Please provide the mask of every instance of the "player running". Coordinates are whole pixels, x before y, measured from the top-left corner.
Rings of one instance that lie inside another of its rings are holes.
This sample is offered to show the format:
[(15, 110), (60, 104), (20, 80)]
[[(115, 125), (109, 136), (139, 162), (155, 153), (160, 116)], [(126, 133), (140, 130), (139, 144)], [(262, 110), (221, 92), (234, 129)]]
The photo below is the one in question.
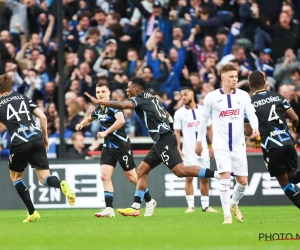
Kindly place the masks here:
[[(198, 128), (201, 121), (201, 118), (203, 106), (196, 104), (194, 98), (194, 91), (190, 88), (186, 87), (181, 89), (181, 95), (184, 106), (179, 109), (175, 112), (174, 119), (174, 123), (173, 127), (177, 140), (177, 146), (179, 151), (183, 157), (183, 161), (185, 166), (193, 165), (197, 165), (206, 168), (210, 169), (210, 161), (209, 152), (206, 140), (206, 137), (203, 141), (203, 152), (202, 156), (197, 156), (195, 153), (195, 147), (197, 138)], [(200, 181), (201, 203), (203, 212), (218, 212), (209, 206), (209, 178), (201, 178)], [(185, 182), (185, 186), (186, 198), (188, 204), (188, 208), (184, 213), (190, 213), (194, 212), (195, 207), (194, 203), (194, 198), (193, 177), (187, 177)], [(208, 124), (207, 129), (208, 135), (211, 142), (212, 136), (211, 124)], [(183, 138), (183, 147), (181, 152), (180, 134), (182, 130)]]
[[(134, 162), (131, 144), (129, 139), (125, 131), (125, 120), (123, 112), (120, 110), (103, 105), (98, 105), (92, 114), (87, 117), (80, 123), (76, 125), (76, 131), (80, 130), (84, 127), (90, 125), (94, 120), (99, 119), (101, 126), (101, 132), (97, 133), (99, 138), (105, 138), (101, 158), (101, 174), (104, 188), (104, 192), (106, 207), (103, 211), (94, 214), (97, 217), (116, 217), (113, 208), (113, 201), (114, 191), (112, 181), (112, 176), (117, 163), (119, 162), (128, 180), (136, 185), (137, 183), (137, 177), (136, 166)], [(110, 92), (107, 84), (101, 83), (96, 84), (96, 96), (99, 101), (104, 101), (106, 102), (110, 100)], [(152, 216), (155, 208), (157, 204), (155, 200), (151, 198), (148, 189), (146, 189), (144, 196), (146, 204), (146, 208), (144, 216)]]
[[(5, 130), (5, 126), (11, 136), (11, 141), (9, 163), (10, 177), (19, 195), (28, 209), (28, 217), (22, 222), (34, 222), (40, 219), (40, 215), (35, 209), (30, 197), (29, 191), (22, 178), (25, 169), (29, 162), (32, 168), (35, 168), (38, 179), (44, 185), (61, 189), (71, 206), (75, 206), (75, 195), (66, 181), (61, 181), (55, 176), (50, 175), (49, 166), (46, 153), (48, 146), (47, 119), (44, 113), (30, 100), (24, 95), (15, 93), (12, 93), (12, 78), (5, 74), (0, 76), (0, 130)], [(41, 129), (35, 122), (32, 115), (35, 115), (39, 120), (41, 125)]]
[[(221, 70), (222, 88), (213, 91), (207, 94), (204, 100), (204, 104), (202, 122), (200, 123), (196, 147), (196, 153), (201, 156), (203, 149), (203, 145), (205, 138), (207, 124), (210, 117), (212, 121), (213, 133), (213, 147), (217, 168), (220, 174), (220, 197), (224, 214), (224, 220), (223, 224), (232, 224), (231, 210), (238, 221), (243, 222), (244, 218), (238, 206), (239, 201), (244, 195), (247, 184), (248, 169), (244, 131), (244, 112), (248, 115), (251, 126), (253, 129), (252, 137), (259, 137), (258, 126), (258, 121), (248, 93), (239, 89), (235, 89), (238, 79), (238, 72), (234, 66), (229, 64), (224, 66)], [(230, 181), (231, 171), (235, 174), (237, 183), (234, 188), (232, 199), (230, 200)]]
[[(265, 82), (263, 73), (255, 71), (250, 74), (249, 79), (250, 87), (253, 92), (251, 99), (257, 115), (259, 123), (259, 128), (261, 139), (261, 146), (266, 166), (271, 176), (276, 178), (288, 198), (293, 202), (296, 207), (300, 208), (300, 194), (292, 184), (296, 184), (300, 182), (300, 173), (298, 169), (298, 158), (296, 150), (294, 146), (294, 141), (289, 130), (288, 125), (293, 129), (296, 129), (298, 122), (298, 117), (286, 99), (278, 93), (272, 91), (268, 91), (264, 89)], [(245, 124), (245, 129), (246, 135), (251, 134), (251, 128), (249, 124)], [(291, 120), (290, 124), (287, 124), (285, 117), (287, 117)], [(249, 123), (247, 116), (244, 122)]]
[(214, 171), (196, 166), (184, 167), (181, 156), (177, 148), (177, 140), (170, 127), (166, 124), (167, 114), (157, 98), (148, 92), (145, 92), (146, 85), (144, 79), (137, 77), (133, 77), (128, 84), (127, 93), (129, 100), (124, 102), (120, 101), (106, 101), (98, 100), (87, 93), (85, 93), (92, 101), (95, 104), (103, 105), (118, 109), (134, 109), (148, 130), (154, 142), (154, 144), (138, 168), (138, 173), (137, 188), (135, 192), (134, 203), (130, 208), (122, 209), (118, 209), (119, 213), (125, 216), (139, 216), (141, 204), (148, 182), (148, 173), (162, 162), (178, 177), (183, 177), (218, 178), (219, 174)]

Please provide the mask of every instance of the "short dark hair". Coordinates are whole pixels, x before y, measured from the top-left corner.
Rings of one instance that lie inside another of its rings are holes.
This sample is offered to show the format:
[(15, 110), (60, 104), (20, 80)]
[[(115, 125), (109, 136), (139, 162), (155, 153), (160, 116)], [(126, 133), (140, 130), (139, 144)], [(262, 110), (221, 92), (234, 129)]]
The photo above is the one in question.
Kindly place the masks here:
[(137, 85), (143, 89), (144, 91), (146, 88), (146, 84), (144, 79), (140, 77), (134, 77), (129, 80), (133, 83), (131, 84)]
[(150, 66), (144, 66), (142, 70), (143, 73), (145, 69), (149, 69), (151, 72), (152, 74), (153, 72), (152, 67)]
[(10, 92), (12, 89), (13, 82), (11, 77), (7, 74), (4, 74), (0, 76), (0, 94), (7, 93), (5, 92)]
[(99, 82), (102, 81), (108, 81), (108, 78), (105, 76), (103, 75), (98, 77)]
[(300, 69), (298, 68), (293, 68), (292, 70), (291, 68), (290, 75), (292, 75), (296, 74), (296, 73), (300, 75)]
[(225, 73), (232, 71), (237, 71), (237, 69), (231, 64), (228, 64), (224, 65), (221, 69), (221, 73), (220, 71), (221, 76), (224, 72)]
[(265, 80), (264, 75), (262, 72), (258, 71), (254, 71), (249, 75), (249, 79), (248, 80), (251, 88), (256, 88), (254, 89), (263, 88), (265, 84)]
[(100, 36), (100, 32), (98, 28), (94, 27), (92, 27), (89, 32), (89, 34), (90, 36), (95, 35)]
[(107, 15), (104, 10), (100, 9), (102, 8), (97, 8), (96, 10), (95, 8), (94, 15), (97, 14), (101, 13), (105, 15), (106, 16)]
[(108, 88), (109, 90), (109, 87), (107, 83), (102, 82), (98, 82), (96, 85), (96, 89), (98, 87), (104, 87), (104, 86)]
[(194, 93), (194, 91), (191, 87), (185, 86), (181, 88), (181, 91), (186, 90), (190, 91)]
[(238, 64), (240, 67), (241, 63), (239, 60), (235, 59), (234, 59), (229, 62), (237, 64)]

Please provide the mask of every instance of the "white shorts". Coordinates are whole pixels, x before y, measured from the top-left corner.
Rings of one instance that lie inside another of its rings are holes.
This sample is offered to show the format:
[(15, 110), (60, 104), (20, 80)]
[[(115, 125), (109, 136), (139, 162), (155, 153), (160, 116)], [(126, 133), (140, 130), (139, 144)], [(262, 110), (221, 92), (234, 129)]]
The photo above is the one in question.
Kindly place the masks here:
[(190, 166), (194, 165), (199, 166), (202, 168), (205, 168), (210, 169), (210, 161), (209, 157), (197, 156), (199, 155), (193, 154), (195, 155), (191, 154), (193, 155), (187, 155), (183, 156), (183, 162), (185, 166)]
[(248, 167), (246, 151), (245, 150), (241, 151), (236, 151), (232, 152), (223, 150), (215, 150), (214, 152), (214, 156), (216, 160), (216, 164), (218, 172), (221, 173), (228, 172), (232, 172), (237, 176), (248, 176)]

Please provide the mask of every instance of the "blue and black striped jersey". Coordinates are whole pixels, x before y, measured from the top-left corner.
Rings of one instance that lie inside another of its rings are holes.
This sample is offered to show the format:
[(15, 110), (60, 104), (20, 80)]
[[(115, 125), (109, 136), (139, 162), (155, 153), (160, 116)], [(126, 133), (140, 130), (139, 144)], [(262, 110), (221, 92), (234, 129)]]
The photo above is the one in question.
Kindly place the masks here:
[[(100, 126), (100, 131), (103, 132), (107, 130), (108, 128), (114, 124), (118, 116), (121, 115), (123, 116), (123, 112), (121, 110), (110, 108), (112, 107), (106, 107), (102, 108), (99, 104), (95, 109), (91, 115), (91, 116), (94, 120), (98, 119), (100, 122), (101, 128)], [(129, 139), (125, 131), (125, 123), (120, 129), (116, 130), (112, 133), (105, 137), (104, 142), (106, 143), (103, 145), (109, 148), (120, 148), (122, 143), (127, 142), (129, 142)]]
[(11, 93), (0, 98), (0, 120), (6, 127), (8, 131), (11, 136), (11, 145), (16, 145), (43, 138), (43, 136), (40, 128), (35, 122), (32, 115), (35, 108), (38, 106), (32, 102), (32, 100), (28, 99), (25, 95), (16, 93)]
[[(256, 113), (259, 123), (259, 130), (261, 138), (261, 146), (263, 150), (267, 150), (273, 147), (278, 147), (286, 145), (293, 145), (295, 144), (294, 140), (291, 136), (285, 117), (285, 112), (291, 108), (289, 102), (282, 96), (276, 92), (268, 91), (263, 89), (254, 93), (251, 98), (252, 103), (256, 111)], [(249, 123), (248, 119), (245, 116), (245, 122)]]

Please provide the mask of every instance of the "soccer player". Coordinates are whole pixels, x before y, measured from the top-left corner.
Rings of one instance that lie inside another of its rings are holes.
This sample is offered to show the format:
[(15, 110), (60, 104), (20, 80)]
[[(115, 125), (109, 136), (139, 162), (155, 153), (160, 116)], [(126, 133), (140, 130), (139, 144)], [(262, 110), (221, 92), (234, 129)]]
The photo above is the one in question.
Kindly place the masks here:
[[(203, 142), (203, 153), (200, 157), (195, 154), (195, 148), (199, 123), (200, 125), (203, 106), (196, 104), (194, 98), (194, 91), (188, 87), (184, 87), (181, 91), (181, 95), (184, 106), (179, 109), (175, 112), (174, 119), (174, 123), (173, 127), (177, 140), (178, 149), (182, 156), (183, 160), (185, 166), (193, 165), (197, 165), (206, 168), (210, 169), (210, 162), (208, 146), (207, 147), (206, 138)], [(200, 181), (201, 203), (203, 212), (218, 212), (209, 206), (209, 178), (201, 178)], [(185, 187), (186, 197), (188, 208), (184, 213), (190, 213), (194, 212), (195, 207), (194, 203), (194, 198), (193, 177), (187, 177), (185, 181)], [(212, 139), (212, 130), (210, 124), (208, 124), (207, 129), (208, 135), (211, 142)], [(183, 147), (181, 151), (180, 135), (181, 130), (183, 137)]]
[[(66, 197), (70, 205), (74, 206), (76, 197), (66, 181), (61, 181), (55, 176), (50, 175), (49, 166), (46, 153), (48, 146), (47, 119), (44, 113), (29, 99), (24, 95), (16, 93), (12, 93), (12, 79), (6, 74), (0, 76), (0, 130), (2, 130), (6, 127), (11, 136), (11, 144), (9, 162), (10, 177), (19, 195), (28, 209), (28, 217), (22, 222), (34, 222), (40, 219), (40, 215), (35, 209), (30, 197), (29, 191), (22, 178), (25, 169), (30, 162), (32, 168), (35, 168), (38, 179), (44, 185), (61, 189), (61, 190)], [(41, 129), (35, 122), (32, 115), (34, 115), (40, 120)]]
[[(244, 195), (247, 184), (248, 168), (247, 164), (246, 149), (244, 131), (244, 113), (247, 113), (253, 132), (251, 136), (255, 138), (259, 136), (258, 127), (258, 121), (248, 93), (239, 89), (235, 89), (238, 79), (238, 72), (234, 66), (227, 64), (221, 70), (222, 88), (217, 89), (207, 94), (204, 99), (204, 105), (202, 118), (199, 129), (196, 147), (196, 154), (202, 155), (204, 139), (205, 141), (206, 127), (210, 117), (212, 121), (213, 135), (213, 147), (217, 168), (220, 174), (220, 197), (224, 214), (224, 220), (223, 224), (232, 224), (231, 210), (238, 221), (243, 222), (244, 218), (238, 206), (239, 201)], [(234, 188), (232, 199), (230, 200), (230, 181), (231, 171), (235, 174), (237, 183)]]
[[(86, 118), (80, 123), (76, 125), (75, 130), (80, 130), (84, 127), (90, 125), (94, 120), (99, 119), (101, 127), (101, 132), (97, 133), (99, 138), (105, 138), (101, 158), (101, 172), (104, 189), (106, 208), (100, 212), (94, 214), (97, 217), (116, 217), (113, 208), (113, 198), (114, 192), (112, 180), (112, 176), (117, 163), (119, 162), (123, 170), (125, 175), (129, 181), (135, 184), (137, 183), (137, 177), (136, 166), (134, 162), (131, 144), (129, 139), (125, 131), (125, 119), (122, 110), (115, 109), (104, 105), (98, 105), (95, 109), (93, 113)], [(110, 93), (108, 85), (100, 82), (96, 86), (96, 96), (99, 101), (104, 101), (106, 102), (110, 100)], [(144, 195), (146, 204), (146, 208), (144, 216), (152, 216), (155, 208), (157, 204), (155, 200), (151, 198), (151, 197), (147, 188)]]
[(134, 109), (141, 120), (148, 130), (154, 142), (154, 144), (138, 168), (138, 173), (137, 188), (135, 192), (134, 203), (130, 208), (122, 209), (118, 209), (119, 213), (125, 216), (139, 216), (141, 203), (148, 183), (148, 173), (162, 162), (179, 177), (185, 177), (218, 178), (219, 174), (214, 171), (196, 166), (184, 167), (181, 156), (177, 148), (177, 141), (175, 136), (168, 124), (166, 122), (167, 114), (158, 99), (148, 92), (145, 92), (146, 86), (144, 78), (134, 77), (128, 82), (127, 93), (129, 100), (124, 102), (120, 101), (106, 101), (98, 100), (87, 93), (85, 93), (92, 101), (95, 104), (103, 105), (118, 109)]
[[(259, 123), (259, 128), (261, 139), (261, 146), (266, 166), (271, 176), (276, 178), (288, 198), (293, 202), (296, 207), (300, 208), (300, 194), (292, 184), (296, 184), (300, 182), (300, 173), (298, 169), (298, 158), (296, 150), (294, 146), (294, 141), (290, 133), (288, 126), (292, 129), (296, 129), (299, 120), (298, 117), (286, 99), (278, 93), (271, 91), (264, 90), (265, 83), (264, 76), (260, 71), (255, 71), (250, 74), (249, 79), (250, 87), (253, 93), (251, 99), (257, 115)], [(247, 124), (245, 124), (245, 129), (246, 135), (251, 134), (251, 127)], [(287, 124), (285, 117), (290, 119), (291, 123)], [(249, 123), (249, 119), (245, 116), (245, 122)]]

